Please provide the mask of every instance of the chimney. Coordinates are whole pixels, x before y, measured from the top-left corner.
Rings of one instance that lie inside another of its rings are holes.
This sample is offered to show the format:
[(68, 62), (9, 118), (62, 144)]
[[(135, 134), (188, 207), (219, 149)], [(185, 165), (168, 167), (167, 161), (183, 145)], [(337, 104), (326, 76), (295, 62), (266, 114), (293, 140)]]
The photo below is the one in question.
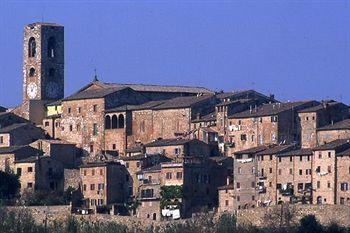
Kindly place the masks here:
[(270, 94), (269, 97), (271, 100), (274, 99), (275, 99), (275, 95), (274, 94)]

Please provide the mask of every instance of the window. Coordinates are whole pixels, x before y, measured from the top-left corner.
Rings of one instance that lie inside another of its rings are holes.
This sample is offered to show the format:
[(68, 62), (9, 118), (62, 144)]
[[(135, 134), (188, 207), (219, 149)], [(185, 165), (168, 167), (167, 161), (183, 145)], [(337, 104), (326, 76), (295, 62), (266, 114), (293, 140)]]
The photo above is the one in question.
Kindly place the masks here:
[(33, 172), (33, 167), (28, 167), (27, 170), (27, 172)]
[(22, 172), (22, 169), (21, 168), (17, 168), (17, 173), (15, 173), (19, 176), (21, 176)]
[(94, 136), (98, 135), (98, 127), (96, 123), (94, 123), (93, 126), (93, 134)]
[(322, 157), (322, 152), (319, 152), (319, 159), (323, 158)]
[(269, 173), (272, 173), (273, 172), (272, 168), (269, 168)]
[(167, 172), (166, 175), (166, 179), (172, 179), (172, 173), (171, 172)]
[(138, 167), (140, 167), (140, 162), (137, 162), (136, 165)]
[(126, 168), (129, 168), (129, 162), (126, 162)]
[(342, 182), (341, 185), (340, 189), (342, 190), (340, 191), (348, 191), (348, 183), (344, 182)]
[(29, 39), (28, 46), (28, 57), (35, 57), (36, 55), (36, 44), (35, 39), (36, 38), (32, 37)]
[(177, 180), (178, 179), (182, 179), (182, 172), (177, 172), (176, 175)]
[(175, 148), (174, 151), (174, 155), (180, 155), (180, 150), (181, 152), (180, 148)]
[(242, 172), (242, 171), (241, 167), (238, 167), (238, 174), (241, 174)]
[(342, 196), (340, 199), (340, 204), (343, 205), (344, 205), (345, 201), (345, 200)]
[(83, 169), (85, 170), (83, 172), (85, 177), (87, 174), (87, 170)]
[(33, 188), (33, 183), (29, 182), (28, 184), (27, 182), (27, 188)]
[(86, 187), (87, 188), (85, 183), (83, 186), (83, 191), (86, 191)]
[(93, 168), (92, 170), (92, 176), (96, 175), (95, 174), (95, 170)]
[(241, 141), (246, 141), (247, 139), (247, 135), (245, 134), (241, 134)]
[(270, 162), (273, 158), (273, 156), (272, 155), (269, 156), (270, 160)]
[[(50, 125), (49, 121), (45, 121), (45, 127), (48, 127)], [(0, 142), (1, 144), (1, 140)]]
[(280, 156), (278, 159), (279, 162), (282, 162), (282, 158)]
[(113, 150), (116, 150), (116, 144), (113, 144), (112, 147)]
[(327, 171), (328, 169), (328, 173), (331, 173), (332, 171), (331, 165), (330, 167), (329, 165)]
[(140, 132), (143, 132), (141, 133), (145, 132), (145, 122), (143, 119), (140, 124)]
[(81, 129), (79, 122), (76, 127), (78, 133), (79, 131), (80, 133), (80, 129)]
[(93, 105), (93, 111), (96, 112), (97, 112), (97, 105)]
[(252, 196), (252, 201), (255, 201), (255, 196)]
[(299, 160), (302, 161), (302, 156), (301, 157), (300, 155)]
[(98, 190), (104, 190), (104, 183), (99, 183), (98, 186)]
[(111, 118), (108, 114), (105, 118), (105, 129), (111, 129)]
[(328, 158), (331, 158), (331, 152), (328, 152)]
[(90, 145), (90, 152), (91, 154), (94, 150), (94, 149), (93, 145)]
[(291, 167), (289, 173), (291, 176), (293, 173), (293, 169)]
[(78, 113), (81, 113), (81, 107), (78, 107)]
[(56, 41), (54, 37), (50, 37), (48, 41), (48, 57), (50, 58), (54, 58), (56, 54), (55, 55), (56, 50), (55, 52), (56, 46)]
[(236, 187), (238, 189), (240, 189), (240, 182), (237, 182)]
[(71, 108), (69, 107), (67, 111), (69, 113), (71, 113)]
[(278, 120), (278, 116), (272, 116), (271, 118), (271, 122), (277, 122)]
[(30, 68), (29, 73), (29, 77), (33, 77), (35, 74), (35, 69), (34, 68)]
[(290, 162), (294, 161), (293, 160), (293, 157), (291, 155), (290, 157)]
[(328, 180), (327, 185), (328, 186), (326, 187), (331, 188), (331, 184)]
[(320, 181), (317, 181), (317, 187), (318, 189), (322, 186), (321, 185)]
[(303, 190), (303, 183), (298, 183), (298, 190)]
[(251, 182), (251, 187), (254, 188), (255, 188), (255, 182)]
[(225, 206), (228, 206), (229, 204), (229, 200), (225, 200)]
[(310, 155), (307, 156), (307, 161), (310, 161)]
[(240, 196), (237, 196), (236, 199), (238, 203), (240, 200)]
[(302, 175), (302, 169), (299, 169), (299, 175)]
[(320, 173), (321, 171), (321, 167), (319, 165), (316, 170), (317, 173)]
[(118, 123), (118, 128), (124, 128), (124, 115), (120, 114), (119, 116)]
[(117, 116), (115, 115), (113, 115), (112, 118), (112, 127), (110, 128), (115, 129), (117, 128), (118, 120)]
[(95, 190), (95, 184), (90, 184), (90, 190)]
[(72, 133), (73, 129), (73, 126), (71, 125), (70, 124), (69, 129)]
[(282, 170), (280, 169), (278, 169), (278, 174), (281, 175), (282, 174)]
[(3, 144), (4, 142), (3, 136), (0, 136), (0, 144)]

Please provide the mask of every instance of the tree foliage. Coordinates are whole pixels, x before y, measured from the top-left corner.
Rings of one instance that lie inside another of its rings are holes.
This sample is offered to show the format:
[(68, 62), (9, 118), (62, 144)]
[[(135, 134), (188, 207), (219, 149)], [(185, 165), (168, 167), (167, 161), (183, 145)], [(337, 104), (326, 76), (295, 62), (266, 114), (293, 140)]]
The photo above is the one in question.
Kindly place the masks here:
[(7, 172), (0, 171), (0, 199), (8, 199), (12, 198), (17, 195), (20, 188), (20, 184), (18, 176), (14, 174)]

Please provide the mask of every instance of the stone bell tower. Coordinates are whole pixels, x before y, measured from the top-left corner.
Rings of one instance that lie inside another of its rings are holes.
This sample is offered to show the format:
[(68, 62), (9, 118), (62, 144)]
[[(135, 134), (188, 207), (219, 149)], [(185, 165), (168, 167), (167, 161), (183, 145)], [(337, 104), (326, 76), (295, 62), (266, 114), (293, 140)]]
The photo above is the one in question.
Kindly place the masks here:
[(58, 24), (46, 23), (34, 23), (25, 26), (24, 31), (24, 57), (23, 74), (24, 78), (23, 85), (23, 98), (24, 102), (30, 100), (54, 101), (63, 98), (64, 94), (64, 27)]
[(23, 69), (23, 101), (21, 105), (11, 111), (12, 112), (29, 120), (40, 126), (46, 115), (45, 105), (50, 102), (51, 102), (64, 98), (64, 27), (60, 25), (52, 23), (44, 23), (43, 22), (26, 25), (24, 29), (23, 56), (24, 60)]

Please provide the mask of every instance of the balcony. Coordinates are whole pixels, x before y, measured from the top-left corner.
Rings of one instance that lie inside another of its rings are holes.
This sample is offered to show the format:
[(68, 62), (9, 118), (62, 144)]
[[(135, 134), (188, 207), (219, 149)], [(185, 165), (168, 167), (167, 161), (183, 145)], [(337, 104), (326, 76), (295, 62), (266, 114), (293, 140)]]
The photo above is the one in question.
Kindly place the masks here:
[(294, 189), (292, 187), (288, 187), (285, 189), (280, 189), (279, 192), (282, 196), (292, 196), (294, 193)]
[(142, 184), (147, 185), (148, 184), (153, 185), (151, 184), (156, 185), (160, 184), (160, 180), (156, 179), (146, 179), (142, 181)]
[(262, 186), (257, 186), (257, 189), (259, 194), (262, 193), (266, 193), (266, 187)]

